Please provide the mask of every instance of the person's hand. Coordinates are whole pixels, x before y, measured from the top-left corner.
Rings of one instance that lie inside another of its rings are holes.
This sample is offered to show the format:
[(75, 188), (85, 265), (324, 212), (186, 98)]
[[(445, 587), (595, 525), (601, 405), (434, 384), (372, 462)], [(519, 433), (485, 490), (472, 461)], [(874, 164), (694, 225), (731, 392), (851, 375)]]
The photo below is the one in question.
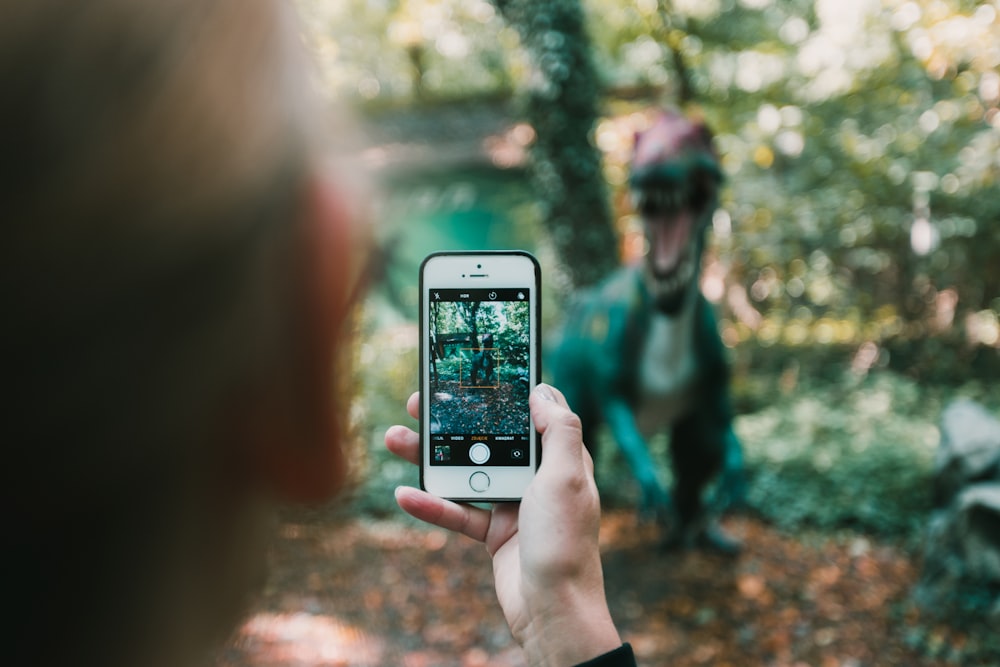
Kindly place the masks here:
[[(600, 504), (593, 474), (593, 462), (583, 445), (579, 418), (569, 410), (561, 393), (546, 384), (537, 386), (529, 399), (534, 425), (542, 435), (543, 461), (520, 503), (499, 503), (488, 509), (450, 502), (411, 487), (398, 487), (395, 498), (402, 509), (418, 519), (483, 542), (492, 557), (497, 597), (516, 641), (522, 646), (530, 665), (574, 665), (620, 647), (621, 641), (607, 608), (598, 543)], [(419, 464), (419, 435), (405, 426), (393, 426), (385, 434), (387, 449), (412, 463)], [(411, 416), (417, 417), (419, 394), (412, 394), (406, 407)]]

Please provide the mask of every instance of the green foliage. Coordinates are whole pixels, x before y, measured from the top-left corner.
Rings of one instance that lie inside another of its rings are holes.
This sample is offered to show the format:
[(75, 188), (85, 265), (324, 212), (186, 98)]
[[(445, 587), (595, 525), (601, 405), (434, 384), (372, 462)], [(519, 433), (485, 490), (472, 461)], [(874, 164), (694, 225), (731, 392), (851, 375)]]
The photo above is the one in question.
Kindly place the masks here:
[(931, 499), (930, 465), (938, 438), (936, 423), (941, 403), (918, 388), (915, 383), (892, 375), (881, 374), (859, 381), (848, 375), (837, 384), (797, 391), (756, 413), (740, 417), (735, 428), (745, 444), (751, 487), (749, 502), (754, 509), (781, 526), (790, 529), (808, 527), (824, 529), (853, 528), (885, 535), (914, 535), (924, 523)]
[(516, 34), (506, 26), (491, 4), (484, 0), (297, 0), (306, 20), (306, 30), (316, 52), (324, 85), (335, 98), (377, 106), (393, 105), (400, 102), (450, 100), (510, 91), (518, 71)]
[(852, 528), (881, 535), (918, 540), (932, 503), (931, 463), (939, 441), (938, 423), (943, 406), (960, 395), (972, 398), (995, 410), (1000, 406), (989, 386), (970, 380), (961, 387), (927, 386), (888, 371), (862, 375), (846, 372), (833, 377), (806, 377), (793, 383), (770, 374), (759, 378), (758, 390), (780, 396), (765, 408), (739, 417), (735, 426), (744, 443), (751, 482), (750, 503), (754, 510), (788, 530), (806, 527), (825, 529)]

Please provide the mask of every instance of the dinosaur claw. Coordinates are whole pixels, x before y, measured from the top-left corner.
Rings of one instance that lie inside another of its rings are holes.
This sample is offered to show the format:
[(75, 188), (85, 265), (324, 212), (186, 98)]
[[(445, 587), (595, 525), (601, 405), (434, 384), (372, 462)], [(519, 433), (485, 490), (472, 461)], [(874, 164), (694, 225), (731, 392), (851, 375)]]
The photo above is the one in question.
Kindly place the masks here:
[(700, 532), (696, 539), (696, 544), (699, 548), (726, 556), (737, 556), (742, 552), (743, 548), (742, 542), (736, 538), (731, 536), (717, 526), (710, 526)]
[(662, 550), (666, 552), (686, 551), (696, 549), (729, 557), (736, 557), (743, 551), (743, 545), (741, 541), (728, 535), (720, 526), (713, 524), (693, 527), (689, 526), (685, 529), (670, 532), (662, 545)]

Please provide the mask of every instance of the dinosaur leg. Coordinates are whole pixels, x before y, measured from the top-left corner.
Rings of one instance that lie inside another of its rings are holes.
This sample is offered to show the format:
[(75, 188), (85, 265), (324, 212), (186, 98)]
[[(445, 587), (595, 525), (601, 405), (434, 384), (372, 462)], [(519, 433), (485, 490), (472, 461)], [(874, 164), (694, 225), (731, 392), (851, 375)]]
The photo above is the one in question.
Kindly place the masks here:
[(716, 428), (706, 427), (704, 420), (695, 415), (679, 422), (673, 430), (670, 446), (674, 479), (674, 495), (678, 520), (677, 532), (668, 540), (668, 546), (690, 547), (696, 546), (731, 555), (738, 553), (741, 547), (739, 542), (725, 534), (717, 524), (714, 517), (710, 516), (704, 501), (706, 487), (723, 466), (727, 444)]

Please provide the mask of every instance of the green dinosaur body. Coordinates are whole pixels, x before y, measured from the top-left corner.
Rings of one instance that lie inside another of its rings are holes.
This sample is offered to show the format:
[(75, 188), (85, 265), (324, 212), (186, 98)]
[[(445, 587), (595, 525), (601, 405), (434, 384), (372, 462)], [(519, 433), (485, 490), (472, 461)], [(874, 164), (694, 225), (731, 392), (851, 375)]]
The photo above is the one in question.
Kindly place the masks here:
[[(700, 292), (697, 278), (706, 231), (715, 207), (715, 189), (720, 177), (706, 130), (676, 115), (667, 114), (646, 134), (639, 137), (633, 173), (633, 191), (646, 227), (650, 251), (642, 265), (621, 268), (590, 292), (582, 294), (570, 310), (548, 361), (548, 369), (583, 423), (585, 444), (595, 454), (597, 428), (606, 423), (641, 489), (641, 510), (675, 520), (674, 540), (689, 542), (701, 540), (710, 526), (708, 504), (703, 499), (710, 483), (719, 475), (716, 506), (742, 501), (744, 493), (742, 448), (734, 432), (729, 382), (730, 372), (713, 309)], [(650, 437), (665, 430), (670, 436), (670, 462), (655, 461), (647, 445)], [(663, 464), (672, 467), (673, 488), (669, 491), (660, 481)]]

